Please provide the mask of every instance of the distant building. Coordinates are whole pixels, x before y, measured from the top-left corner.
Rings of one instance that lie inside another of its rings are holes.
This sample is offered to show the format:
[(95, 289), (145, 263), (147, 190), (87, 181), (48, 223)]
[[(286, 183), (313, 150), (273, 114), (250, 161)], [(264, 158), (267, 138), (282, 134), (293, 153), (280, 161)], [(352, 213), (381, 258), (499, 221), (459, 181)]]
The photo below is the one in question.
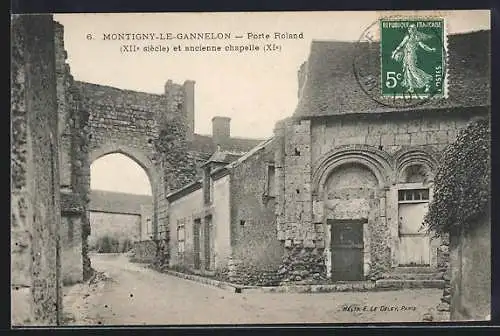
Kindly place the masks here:
[(124, 239), (128, 239), (133, 242), (150, 239), (153, 232), (152, 223), (152, 196), (146, 195), (139, 195), (107, 191), (99, 190), (92, 190), (90, 196), (89, 212), (91, 231), (88, 241), (90, 246), (94, 246), (98, 239), (107, 236), (113, 237), (120, 240)]

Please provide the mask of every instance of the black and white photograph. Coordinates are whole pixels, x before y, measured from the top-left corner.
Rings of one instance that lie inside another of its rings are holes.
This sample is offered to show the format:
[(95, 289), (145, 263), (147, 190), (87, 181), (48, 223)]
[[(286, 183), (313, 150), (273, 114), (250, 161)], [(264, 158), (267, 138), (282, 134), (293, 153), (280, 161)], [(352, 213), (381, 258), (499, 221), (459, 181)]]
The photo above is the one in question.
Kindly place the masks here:
[(491, 320), (491, 26), (489, 10), (382, 11), (89, 13), (11, 14), (11, 153), (11, 327), (215, 326), (242, 325), (425, 323)]

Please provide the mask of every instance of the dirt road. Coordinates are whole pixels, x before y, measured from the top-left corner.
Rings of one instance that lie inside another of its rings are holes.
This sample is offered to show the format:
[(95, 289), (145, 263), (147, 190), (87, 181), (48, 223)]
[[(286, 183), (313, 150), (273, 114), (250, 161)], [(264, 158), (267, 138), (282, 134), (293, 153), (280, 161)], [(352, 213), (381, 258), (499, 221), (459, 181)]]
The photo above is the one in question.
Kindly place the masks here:
[[(388, 322), (421, 321), (424, 314), (439, 302), (442, 290), (434, 289), (408, 290), (384, 292), (331, 293), (303, 294), (261, 293), (238, 294), (188, 280), (178, 278), (147, 269), (144, 265), (131, 263), (122, 255), (96, 255), (91, 256), (93, 267), (108, 276), (92, 284), (80, 284), (66, 289), (64, 305), (69, 324), (133, 325), (222, 324), (287, 323), (331, 323)], [(402, 305), (408, 309), (402, 310)]]

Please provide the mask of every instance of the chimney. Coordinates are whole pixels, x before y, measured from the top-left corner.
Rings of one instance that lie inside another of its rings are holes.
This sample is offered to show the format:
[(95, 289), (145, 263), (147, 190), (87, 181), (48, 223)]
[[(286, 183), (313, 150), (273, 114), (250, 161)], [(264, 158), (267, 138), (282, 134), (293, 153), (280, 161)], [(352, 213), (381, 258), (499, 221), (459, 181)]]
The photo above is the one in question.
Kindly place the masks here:
[(216, 116), (212, 118), (212, 137), (214, 145), (224, 147), (223, 144), (227, 143), (230, 136), (230, 118), (228, 117)]
[(192, 140), (194, 133), (195, 119), (194, 121), (195, 115), (195, 98), (194, 93), (195, 81), (191, 80), (186, 80), (183, 85), (184, 100), (183, 107), (183, 112), (186, 118), (186, 138), (189, 142)]

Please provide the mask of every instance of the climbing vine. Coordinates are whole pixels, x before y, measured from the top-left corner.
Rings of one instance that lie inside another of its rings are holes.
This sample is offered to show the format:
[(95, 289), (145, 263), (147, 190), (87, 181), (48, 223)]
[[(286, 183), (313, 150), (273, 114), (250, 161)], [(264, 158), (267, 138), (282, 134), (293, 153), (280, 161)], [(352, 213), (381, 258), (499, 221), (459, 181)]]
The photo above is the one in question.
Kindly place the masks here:
[(164, 179), (167, 192), (172, 191), (185, 185), (193, 181), (196, 173), (196, 166), (190, 156), (187, 143), (185, 138), (186, 126), (181, 113), (167, 115), (160, 123), (159, 128), (160, 128), (159, 135), (154, 143), (156, 151), (161, 153), (164, 169)]
[(477, 217), (487, 211), (490, 203), (490, 137), (491, 133), (489, 119), (478, 119), (470, 123), (467, 127), (460, 131), (455, 142), (447, 147), (443, 154), (442, 160), (434, 181), (435, 185), (434, 196), (425, 219), (425, 223), (432, 230), (438, 233), (449, 232), (456, 228), (461, 227), (467, 230)]

